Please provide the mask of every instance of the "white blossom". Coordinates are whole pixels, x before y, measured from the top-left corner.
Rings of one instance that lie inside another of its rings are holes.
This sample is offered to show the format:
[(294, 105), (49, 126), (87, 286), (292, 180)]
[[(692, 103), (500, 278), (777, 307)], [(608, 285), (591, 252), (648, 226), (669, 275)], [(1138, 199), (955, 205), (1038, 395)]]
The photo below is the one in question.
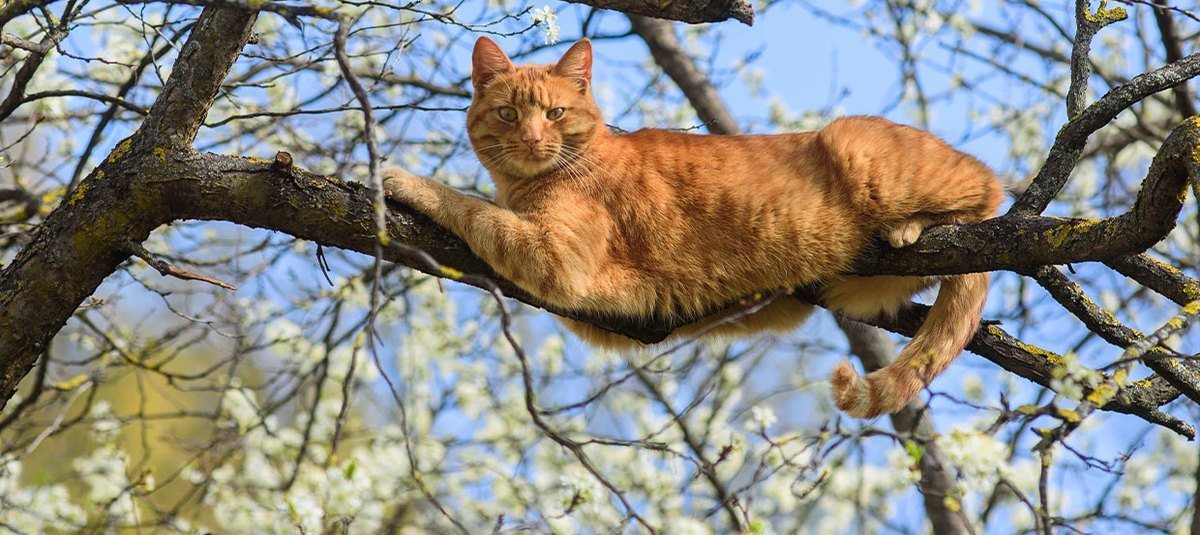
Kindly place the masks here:
[(557, 21), (558, 15), (547, 5), (532, 12), (534, 24), (542, 28), (544, 35), (544, 39), (547, 44), (553, 44), (558, 42), (560, 31)]

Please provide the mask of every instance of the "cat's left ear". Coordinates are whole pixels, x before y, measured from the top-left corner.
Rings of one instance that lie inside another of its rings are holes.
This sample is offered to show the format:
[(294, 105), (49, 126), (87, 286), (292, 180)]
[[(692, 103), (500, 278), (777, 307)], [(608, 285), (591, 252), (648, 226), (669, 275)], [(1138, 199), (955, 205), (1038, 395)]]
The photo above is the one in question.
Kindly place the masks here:
[(555, 75), (565, 77), (575, 82), (582, 92), (586, 91), (590, 85), (592, 70), (593, 55), (590, 40), (585, 38), (572, 45), (551, 71)]

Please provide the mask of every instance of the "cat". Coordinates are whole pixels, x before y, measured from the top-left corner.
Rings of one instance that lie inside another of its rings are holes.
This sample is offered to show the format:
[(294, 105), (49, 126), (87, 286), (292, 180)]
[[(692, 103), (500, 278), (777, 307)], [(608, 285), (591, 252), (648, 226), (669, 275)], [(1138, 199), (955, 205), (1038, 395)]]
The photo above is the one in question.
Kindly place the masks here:
[[(479, 160), (492, 176), (498, 193), (494, 202), (458, 192), (429, 179), (393, 167), (382, 172), (387, 197), (407, 204), (457, 234), (500, 275), (541, 300), (561, 309), (653, 321), (698, 317), (757, 292), (820, 284), (824, 306), (855, 319), (895, 313), (915, 294), (940, 281), (940, 291), (924, 323), (893, 364), (861, 378), (847, 361), (833, 369), (832, 383), (836, 405), (851, 416), (865, 418), (899, 410), (960, 353), (977, 329), (990, 282), (988, 273), (932, 277), (845, 275), (855, 260), (879, 236), (896, 248), (913, 243), (928, 225), (979, 221), (994, 216), (1001, 199), (1001, 185), (986, 166), (928, 133), (875, 117), (842, 117), (817, 132), (773, 135), (719, 136), (650, 129), (619, 135), (609, 132), (591, 92), (592, 46), (586, 39), (573, 44), (555, 65), (514, 65), (496, 43), (481, 36), (472, 53), (473, 98), (467, 114), (468, 137)], [(788, 330), (805, 319), (813, 305), (783, 295), (752, 315), (718, 324), (719, 314), (675, 331), (676, 340), (710, 328), (718, 336)], [(633, 347), (637, 341), (564, 317), (564, 324), (586, 341), (602, 347)]]

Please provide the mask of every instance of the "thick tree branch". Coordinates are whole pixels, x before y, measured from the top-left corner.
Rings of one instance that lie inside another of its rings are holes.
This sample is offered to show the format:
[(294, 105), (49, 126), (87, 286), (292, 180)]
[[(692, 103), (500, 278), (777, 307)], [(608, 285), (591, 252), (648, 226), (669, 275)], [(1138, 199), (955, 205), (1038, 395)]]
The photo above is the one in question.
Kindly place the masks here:
[(139, 132), (148, 139), (156, 139), (172, 147), (189, 148), (215, 99), (225, 77), (249, 37), (257, 12), (236, 8), (220, 8), (210, 7), (205, 9), (179, 53), (170, 77), (151, 109)]
[(81, 302), (130, 255), (123, 240), (142, 241), (165, 220), (163, 199), (147, 197), (139, 182), (160, 175), (170, 151), (186, 151), (219, 88), (244, 43), (256, 14), (241, 9), (207, 8), (201, 14), (162, 93), (139, 132), (118, 144), (117, 148), (33, 234), (31, 241), (0, 274), (0, 404), (11, 398), (19, 382)]
[[(241, 9), (208, 7), (197, 22), (162, 93), (139, 132), (123, 142), (33, 234), (31, 242), (0, 275), (0, 398), (6, 401), (47, 344), (85, 298), (130, 255), (123, 240), (143, 241), (153, 229), (179, 219), (222, 220), (281, 231), (320, 243), (370, 253), (376, 244), (368, 189), (295, 169), (278, 169), (268, 162), (193, 152), (189, 145), (249, 32), (255, 14)], [(974, 225), (933, 229), (914, 246), (864, 255), (858, 273), (931, 274), (1034, 267), (1038, 265), (1108, 259), (1137, 275), (1149, 277), (1186, 293), (1186, 279), (1147, 275), (1137, 269), (1154, 271), (1136, 260), (1114, 258), (1145, 250), (1172, 228), (1181, 205), (1180, 194), (1196, 165), (1191, 151), (1200, 144), (1200, 124), (1193, 118), (1172, 133), (1153, 163), (1135, 206), (1128, 214), (1100, 221), (1004, 218)], [(396, 245), (384, 252), (387, 258), (446, 276), (456, 271), (436, 269), (413, 251), (419, 249), (456, 270), (491, 277), (506, 294), (539, 307), (540, 302), (499, 278), (453, 235), (408, 210), (394, 205), (389, 213), (388, 231)], [(1048, 384), (1058, 356), (1014, 339), (992, 324), (981, 330), (969, 348), (1003, 367), (1042, 385)], [(1157, 378), (1128, 388), (1103, 409), (1131, 413), (1189, 436), (1192, 428), (1157, 409), (1179, 393)], [(658, 341), (679, 325), (663, 321), (647, 323), (552, 310), (645, 341)], [(911, 335), (924, 315), (920, 307), (895, 319), (876, 322), (880, 326)], [(477, 277), (466, 282), (484, 286)]]
[(722, 21), (733, 19), (752, 26), (754, 19), (754, 11), (751, 3), (746, 0), (681, 0), (665, 1), (643, 0), (565, 0), (569, 2), (590, 5), (594, 7), (619, 11), (629, 14), (660, 18), (695, 24)]
[[(0, 396), (7, 400), (39, 352), (78, 306), (128, 255), (121, 242), (127, 235), (140, 242), (155, 227), (180, 219), (220, 220), (279, 231), (326, 245), (369, 253), (376, 247), (370, 191), (358, 183), (345, 183), (296, 168), (280, 169), (272, 162), (178, 150), (162, 156), (151, 143), (128, 141), (128, 152), (100, 167), (109, 177), (105, 187), (92, 188), (93, 177), (85, 180), (79, 191), (38, 230), (32, 243), (0, 276), (0, 328), (0, 354), (7, 356), (0, 374)], [(596, 317), (547, 307), (490, 271), (459, 239), (426, 218), (394, 204), (389, 214), (388, 231), (393, 243), (383, 256), (445, 277), (458, 271), (490, 277), (509, 297), (646, 341), (659, 341), (678, 325), (662, 322), (649, 324), (614, 318)], [(993, 324), (981, 330), (968, 348), (1006, 369), (1042, 385), (1048, 385), (1059, 356), (1015, 340)], [(1192, 428), (1156, 409), (1178, 395), (1178, 391), (1159, 380), (1132, 385), (1103, 409), (1129, 413), (1188, 435)], [(916, 307), (909, 313), (874, 324), (910, 336), (922, 322), (924, 308)], [(412, 255), (416, 247), (452, 270), (431, 269), (425, 260)], [(464, 281), (483, 287), (477, 278)]]
[(8, 22), (37, 8), (46, 6), (57, 0), (11, 0), (0, 6), (0, 29), (1, 31)]
[[(365, 186), (320, 176), (297, 168), (287, 172), (278, 171), (271, 162), (210, 154), (180, 153), (153, 169), (155, 177), (145, 181), (142, 197), (162, 200), (161, 211), (153, 215), (163, 223), (179, 219), (220, 220), (283, 232), (303, 239), (369, 254), (374, 250), (375, 239), (370, 192)], [(481, 275), (496, 284), (508, 296), (555, 313), (594, 324), (649, 343), (664, 339), (678, 324), (663, 321), (646, 323), (619, 318), (603, 317), (549, 307), (498, 276), (454, 235), (402, 206), (392, 204), (387, 228), (393, 244), (384, 251), (385, 258), (442, 277), (451, 277), (459, 272)], [(979, 331), (968, 348), (1006, 369), (1043, 386), (1048, 385), (1061, 356), (1018, 341), (993, 324)], [(1188, 435), (1191, 427), (1157, 410), (1160, 405), (1177, 397), (1179, 392), (1158, 378), (1143, 385), (1132, 385), (1103, 409), (1133, 414)], [(914, 306), (909, 312), (893, 319), (881, 319), (870, 323), (910, 337), (920, 325), (926, 312), (924, 306)], [(414, 256), (414, 248), (425, 252), (448, 271), (429, 264), (425, 258)], [(462, 279), (466, 283), (485, 288), (482, 277)], [(818, 295), (797, 295), (802, 299), (820, 303)]]

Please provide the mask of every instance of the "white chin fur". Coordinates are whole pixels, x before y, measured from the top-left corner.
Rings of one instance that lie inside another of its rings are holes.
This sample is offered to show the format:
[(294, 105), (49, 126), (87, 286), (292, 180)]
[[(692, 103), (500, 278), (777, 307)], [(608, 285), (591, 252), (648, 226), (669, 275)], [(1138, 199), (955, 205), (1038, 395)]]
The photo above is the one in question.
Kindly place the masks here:
[(522, 174), (530, 176), (542, 173), (550, 168), (553, 161), (551, 157), (537, 159), (531, 158), (512, 159), (509, 164), (512, 168)]

